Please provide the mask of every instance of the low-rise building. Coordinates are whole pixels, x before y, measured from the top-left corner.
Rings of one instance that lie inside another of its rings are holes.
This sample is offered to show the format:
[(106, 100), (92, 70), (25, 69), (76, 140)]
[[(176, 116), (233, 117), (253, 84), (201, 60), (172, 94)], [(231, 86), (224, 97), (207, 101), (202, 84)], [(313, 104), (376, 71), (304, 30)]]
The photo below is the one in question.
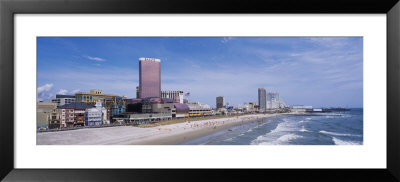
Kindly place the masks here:
[(37, 105), (37, 116), (36, 114), (37, 122), (37, 129), (48, 129), (48, 128), (52, 129), (58, 122), (58, 126), (59, 126), (60, 120), (60, 116), (56, 109), (57, 107), (57, 103), (42, 102), (38, 102)]
[(174, 103), (175, 110), (176, 112), (175, 117), (173, 114), (173, 117), (180, 118), (184, 118), (189, 117), (189, 113), (190, 109), (188, 105), (179, 103)]
[(163, 98), (167, 98), (172, 99), (175, 103), (179, 103), (183, 104), (183, 91), (161, 91), (161, 97)]
[(312, 106), (299, 105), (295, 105), (291, 107), (291, 111), (296, 112), (306, 112), (308, 110), (312, 110)]
[(56, 106), (61, 106), (67, 104), (71, 104), (69, 103), (75, 102), (75, 96), (73, 95), (63, 95), (57, 94), (55, 98), (51, 100), (52, 103), (56, 103), (58, 105)]
[(196, 102), (194, 103), (189, 103), (187, 104), (189, 108), (189, 117), (203, 116), (207, 116), (212, 115), (212, 110), (210, 106), (206, 104), (198, 103), (200, 102)]
[(110, 124), (110, 122), (107, 117), (107, 111), (102, 105), (100, 100), (96, 103), (95, 108), (90, 108), (86, 109), (85, 116), (85, 125), (88, 126), (99, 126), (105, 124)]
[(75, 93), (75, 98), (76, 102), (80, 102), (84, 103), (88, 105), (95, 106), (96, 103), (99, 99), (102, 103), (102, 106), (106, 108), (107, 110), (107, 116), (110, 118), (107, 118), (111, 120), (114, 115), (117, 115), (122, 113), (125, 112), (125, 105), (124, 100), (127, 98), (115, 95), (109, 94), (104, 94), (103, 95), (102, 90), (91, 89), (89, 93), (79, 92), (81, 93)]
[(93, 108), (93, 106), (88, 105), (81, 102), (75, 102), (73, 103), (68, 104), (61, 106), (60, 106), (56, 109), (59, 109), (61, 113), (61, 123), (62, 127), (72, 127), (77, 125), (84, 126), (85, 124), (85, 113), (86, 109)]

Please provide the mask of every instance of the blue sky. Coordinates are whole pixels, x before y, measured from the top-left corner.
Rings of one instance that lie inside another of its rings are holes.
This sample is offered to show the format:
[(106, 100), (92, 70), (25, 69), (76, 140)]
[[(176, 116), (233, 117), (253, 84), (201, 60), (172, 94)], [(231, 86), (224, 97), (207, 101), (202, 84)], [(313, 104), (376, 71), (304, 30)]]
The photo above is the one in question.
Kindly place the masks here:
[(311, 105), (315, 107), (335, 107), (339, 106), (358, 107), (363, 107), (363, 37), (128, 37), (38, 37), (37, 42), (38, 100), (46, 100), (53, 97), (57, 94), (72, 94), (76, 92), (87, 92), (91, 89), (102, 89), (103, 93), (123, 95), (133, 99), (136, 95), (136, 89), (139, 79), (138, 61), (139, 57), (161, 58), (161, 68), (162, 90), (180, 90), (190, 93), (189, 102), (197, 101), (215, 107), (215, 98), (222, 95), (229, 104), (234, 105), (257, 101), (257, 88), (263, 87), (268, 91), (278, 92), (287, 105)]

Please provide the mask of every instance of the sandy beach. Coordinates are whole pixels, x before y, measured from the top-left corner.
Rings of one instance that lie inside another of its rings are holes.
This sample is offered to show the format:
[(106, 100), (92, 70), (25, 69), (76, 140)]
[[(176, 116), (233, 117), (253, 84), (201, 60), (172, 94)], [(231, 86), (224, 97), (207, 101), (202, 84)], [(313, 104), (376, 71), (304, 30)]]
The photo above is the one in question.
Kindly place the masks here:
[(254, 114), (252, 115), (247, 115), (236, 117), (204, 120), (188, 122), (159, 126), (148, 128), (144, 128), (129, 126), (124, 126), (100, 128), (90, 128), (74, 130), (53, 132), (47, 132), (37, 133), (37, 145), (128, 145), (132, 144), (141, 145), (154, 145), (179, 144), (185, 141), (209, 134), (237, 125), (255, 121), (259, 119), (277, 116), (278, 114)]

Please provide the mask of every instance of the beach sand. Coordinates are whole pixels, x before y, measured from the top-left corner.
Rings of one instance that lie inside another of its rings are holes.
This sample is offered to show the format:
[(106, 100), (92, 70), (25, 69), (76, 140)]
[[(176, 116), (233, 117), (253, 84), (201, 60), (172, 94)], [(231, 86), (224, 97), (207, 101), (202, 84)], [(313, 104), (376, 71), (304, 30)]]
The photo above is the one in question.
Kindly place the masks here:
[(188, 122), (146, 128), (142, 128), (130, 126), (106, 127), (104, 128), (90, 128), (66, 131), (46, 132), (37, 133), (37, 145), (129, 145), (133, 144), (138, 145), (173, 145), (182, 143), (182, 142), (223, 130), (233, 126), (250, 122), (265, 118), (276, 116), (280, 114), (252, 114), (254, 115), (249, 115), (227, 118), (212, 119)]

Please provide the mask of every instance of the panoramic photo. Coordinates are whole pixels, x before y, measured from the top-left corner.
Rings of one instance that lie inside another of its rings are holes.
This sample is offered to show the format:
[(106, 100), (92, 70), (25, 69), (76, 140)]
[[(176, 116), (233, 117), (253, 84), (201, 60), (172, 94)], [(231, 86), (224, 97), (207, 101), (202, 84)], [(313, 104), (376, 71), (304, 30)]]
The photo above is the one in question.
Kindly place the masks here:
[(36, 145), (363, 145), (363, 37), (358, 37), (37, 37), (37, 82)]

